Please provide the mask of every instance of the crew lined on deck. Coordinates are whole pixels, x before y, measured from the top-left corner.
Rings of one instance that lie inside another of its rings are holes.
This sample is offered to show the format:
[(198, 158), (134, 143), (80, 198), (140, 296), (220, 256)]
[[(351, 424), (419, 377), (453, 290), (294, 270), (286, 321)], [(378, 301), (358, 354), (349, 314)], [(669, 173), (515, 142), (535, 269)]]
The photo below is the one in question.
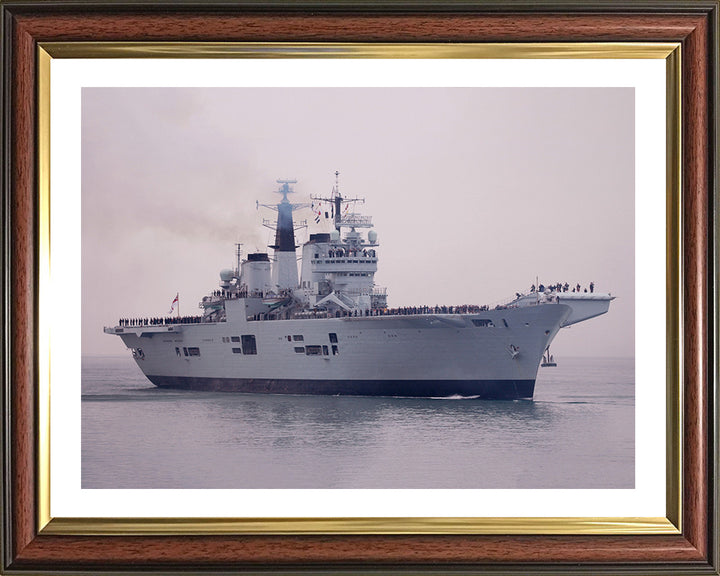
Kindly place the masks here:
[[(273, 320), (294, 317), (311, 318), (397, 316), (428, 314), (472, 314), (491, 309), (488, 305), (465, 305), (454, 306), (414, 306), (390, 308), (381, 308), (365, 310), (339, 310), (335, 311), (315, 310), (305, 311), (296, 316), (290, 316), (268, 313), (256, 314), (248, 319), (253, 320)], [(145, 318), (120, 318), (118, 325), (128, 327), (203, 323), (203, 316), (181, 316), (183, 317)], [(550, 286), (539, 284), (538, 288), (533, 284), (530, 289), (531, 293), (539, 292), (543, 293), (568, 292), (570, 287), (568, 283), (558, 283)], [(223, 290), (212, 291), (213, 296), (231, 299), (246, 296), (246, 292), (240, 293)], [(492, 309), (499, 310), (515, 307), (511, 304), (506, 305), (497, 305)], [(571, 289), (573, 293), (580, 292), (582, 288), (580, 284)], [(594, 293), (594, 282), (589, 283), (589, 292)], [(281, 295), (286, 296), (290, 295), (289, 291), (282, 291)], [(588, 288), (584, 288), (584, 292), (588, 293)], [(516, 297), (522, 296), (519, 292)]]
[[(558, 292), (566, 292), (570, 291), (570, 286), (567, 282), (563, 283), (559, 282), (556, 284), (546, 286), (540, 283), (537, 289), (534, 283), (530, 289), (530, 293), (539, 292), (551, 291)], [(571, 292), (576, 293), (580, 293), (583, 289), (579, 283), (574, 287), (572, 288)], [(589, 293), (594, 293), (594, 282), (590, 282), (589, 287)], [(584, 288), (584, 293), (588, 293), (588, 288)]]
[(187, 324), (202, 323), (202, 316), (182, 316), (180, 317), (148, 318), (121, 318), (118, 325), (131, 327), (142, 326), (169, 325), (172, 324)]

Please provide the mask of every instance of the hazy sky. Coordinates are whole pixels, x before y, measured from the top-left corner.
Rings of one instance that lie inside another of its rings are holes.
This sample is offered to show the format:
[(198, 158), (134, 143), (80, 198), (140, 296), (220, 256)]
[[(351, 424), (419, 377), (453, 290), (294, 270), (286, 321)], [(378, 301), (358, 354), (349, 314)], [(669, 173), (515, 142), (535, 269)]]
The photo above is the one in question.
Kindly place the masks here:
[[(103, 325), (114, 325), (120, 317), (165, 316), (176, 293), (180, 294), (181, 314), (199, 314), (198, 301), (218, 286), (220, 268), (234, 267), (234, 242), (242, 242), (246, 252), (267, 250), (272, 233), (260, 224), (274, 213), (256, 209), (255, 202), (278, 202), (276, 178), (297, 178), (295, 202), (308, 202), (310, 194), (330, 194), (337, 169), (343, 194), (367, 198), (360, 211), (373, 217), (380, 244), (376, 284), (388, 287), (388, 305), (493, 304), (529, 289), (538, 275), (542, 283), (595, 283), (596, 289), (617, 295), (609, 314), (561, 331), (552, 345), (554, 356), (634, 356), (635, 305), (634, 206), (634, 90), (630, 88), (241, 88), (84, 88), (82, 94), (82, 349), (85, 354), (125, 354), (121, 339), (103, 334)], [(311, 223), (309, 233), (331, 230), (330, 220), (315, 226), (308, 211), (295, 214)]]

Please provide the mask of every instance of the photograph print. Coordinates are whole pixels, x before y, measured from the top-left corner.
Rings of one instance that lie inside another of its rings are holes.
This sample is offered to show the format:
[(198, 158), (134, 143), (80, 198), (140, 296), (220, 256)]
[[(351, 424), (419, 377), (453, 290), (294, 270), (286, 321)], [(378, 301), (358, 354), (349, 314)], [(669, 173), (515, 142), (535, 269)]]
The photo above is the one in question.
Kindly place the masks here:
[(82, 456), (82, 489), (315, 488), (632, 489), (635, 482), (635, 89), (631, 88), (87, 88), (82, 88)]

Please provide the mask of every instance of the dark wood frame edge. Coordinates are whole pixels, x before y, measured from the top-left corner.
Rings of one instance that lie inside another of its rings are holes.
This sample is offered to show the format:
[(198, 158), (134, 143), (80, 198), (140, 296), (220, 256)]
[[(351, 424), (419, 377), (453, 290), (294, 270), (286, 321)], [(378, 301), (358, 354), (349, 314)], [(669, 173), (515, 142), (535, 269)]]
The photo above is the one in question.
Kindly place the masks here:
[[(373, 570), (448, 572), (481, 570), (525, 573), (529, 571), (631, 573), (644, 570), (718, 574), (715, 441), (717, 400), (714, 389), (716, 309), (717, 239), (715, 234), (718, 6), (717, 2), (641, 2), (648, 14), (631, 13), (619, 3), (594, 4), (598, 10), (609, 10), (605, 20), (623, 20), (601, 39), (638, 40), (624, 28), (634, 19), (643, 18), (642, 40), (683, 42), (684, 165), (691, 167), (683, 173), (684, 280), (687, 315), (684, 334), (686, 397), (684, 532), (682, 536), (564, 536), (389, 536), (112, 537), (37, 536), (35, 526), (35, 385), (37, 358), (34, 342), (37, 295), (35, 286), (37, 214), (35, 192), (35, 52), (38, 41), (67, 40), (129, 39), (129, 29), (116, 24), (133, 18), (158, 23), (157, 9), (167, 3), (156, 2), (138, 11), (133, 1), (114, 6), (105, 2), (6, 2), (2, 4), (2, 120), (3, 166), (0, 170), (3, 190), (3, 410), (12, 417), (3, 421), (3, 497), (7, 512), (2, 522), (3, 566), (9, 573), (35, 571), (126, 569), (138, 561), (147, 569), (244, 570)], [(404, 13), (368, 10), (352, 17), (323, 10), (319, 17), (310, 4), (289, 6), (285, 18), (254, 11), (260, 6), (217, 3), (247, 30), (250, 23), (265, 40), (368, 41), (397, 35), (382, 26), (389, 18), (406, 26), (401, 41), (436, 39), (466, 41), (483, 30), (481, 19), (493, 18), (495, 37), (481, 36), (485, 40), (515, 40), (506, 23), (528, 18), (546, 23), (540, 39), (560, 41), (578, 37), (588, 22), (604, 18), (572, 4), (554, 1), (528, 13), (526, 4), (504, 4), (511, 9), (499, 14), (502, 3), (470, 7), (465, 3), (453, 3), (459, 20), (448, 9), (442, 15), (433, 4), (404, 8)], [(156, 39), (180, 40), (178, 14), (169, 15), (176, 28), (164, 26)], [(447, 31), (447, 18), (468, 26)], [(229, 39), (230, 30), (215, 31), (217, 39)], [(182, 7), (201, 12), (200, 6), (182, 2)], [(561, 29), (551, 19), (564, 16)], [(236, 37), (232, 39), (250, 41), (252, 34)], [(203, 19), (213, 15), (205, 4)], [(174, 557), (160, 560), (172, 548)], [(213, 552), (214, 562), (202, 555)]]
[(445, 0), (354, 0), (147, 0), (37, 0), (0, 0), (0, 4), (5, 4), (14, 14), (37, 13), (39, 5), (43, 5), (42, 12), (46, 14), (68, 13), (85, 14), (101, 12), (134, 12), (151, 13), (170, 9), (177, 13), (188, 11), (197, 13), (228, 10), (235, 13), (241, 10), (245, 13), (317, 13), (382, 15), (397, 14), (432, 14), (453, 13), (482, 14), (497, 13), (582, 13), (586, 14), (616, 12), (647, 14), (652, 13), (690, 13), (705, 14), (713, 10), (717, 3), (712, 0), (594, 0), (545, 0), (538, 2), (530, 0)]

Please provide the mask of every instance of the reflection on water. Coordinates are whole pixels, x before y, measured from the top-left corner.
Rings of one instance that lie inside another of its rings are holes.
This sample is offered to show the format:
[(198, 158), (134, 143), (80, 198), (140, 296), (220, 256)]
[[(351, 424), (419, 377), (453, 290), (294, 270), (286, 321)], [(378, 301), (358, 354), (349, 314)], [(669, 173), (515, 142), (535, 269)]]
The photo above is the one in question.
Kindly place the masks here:
[(634, 487), (634, 367), (631, 360), (567, 360), (557, 369), (541, 369), (534, 401), (485, 401), (474, 399), (437, 399), (262, 395), (164, 390), (151, 387), (131, 360), (111, 358), (83, 358), (82, 483), (84, 488), (587, 488)]

